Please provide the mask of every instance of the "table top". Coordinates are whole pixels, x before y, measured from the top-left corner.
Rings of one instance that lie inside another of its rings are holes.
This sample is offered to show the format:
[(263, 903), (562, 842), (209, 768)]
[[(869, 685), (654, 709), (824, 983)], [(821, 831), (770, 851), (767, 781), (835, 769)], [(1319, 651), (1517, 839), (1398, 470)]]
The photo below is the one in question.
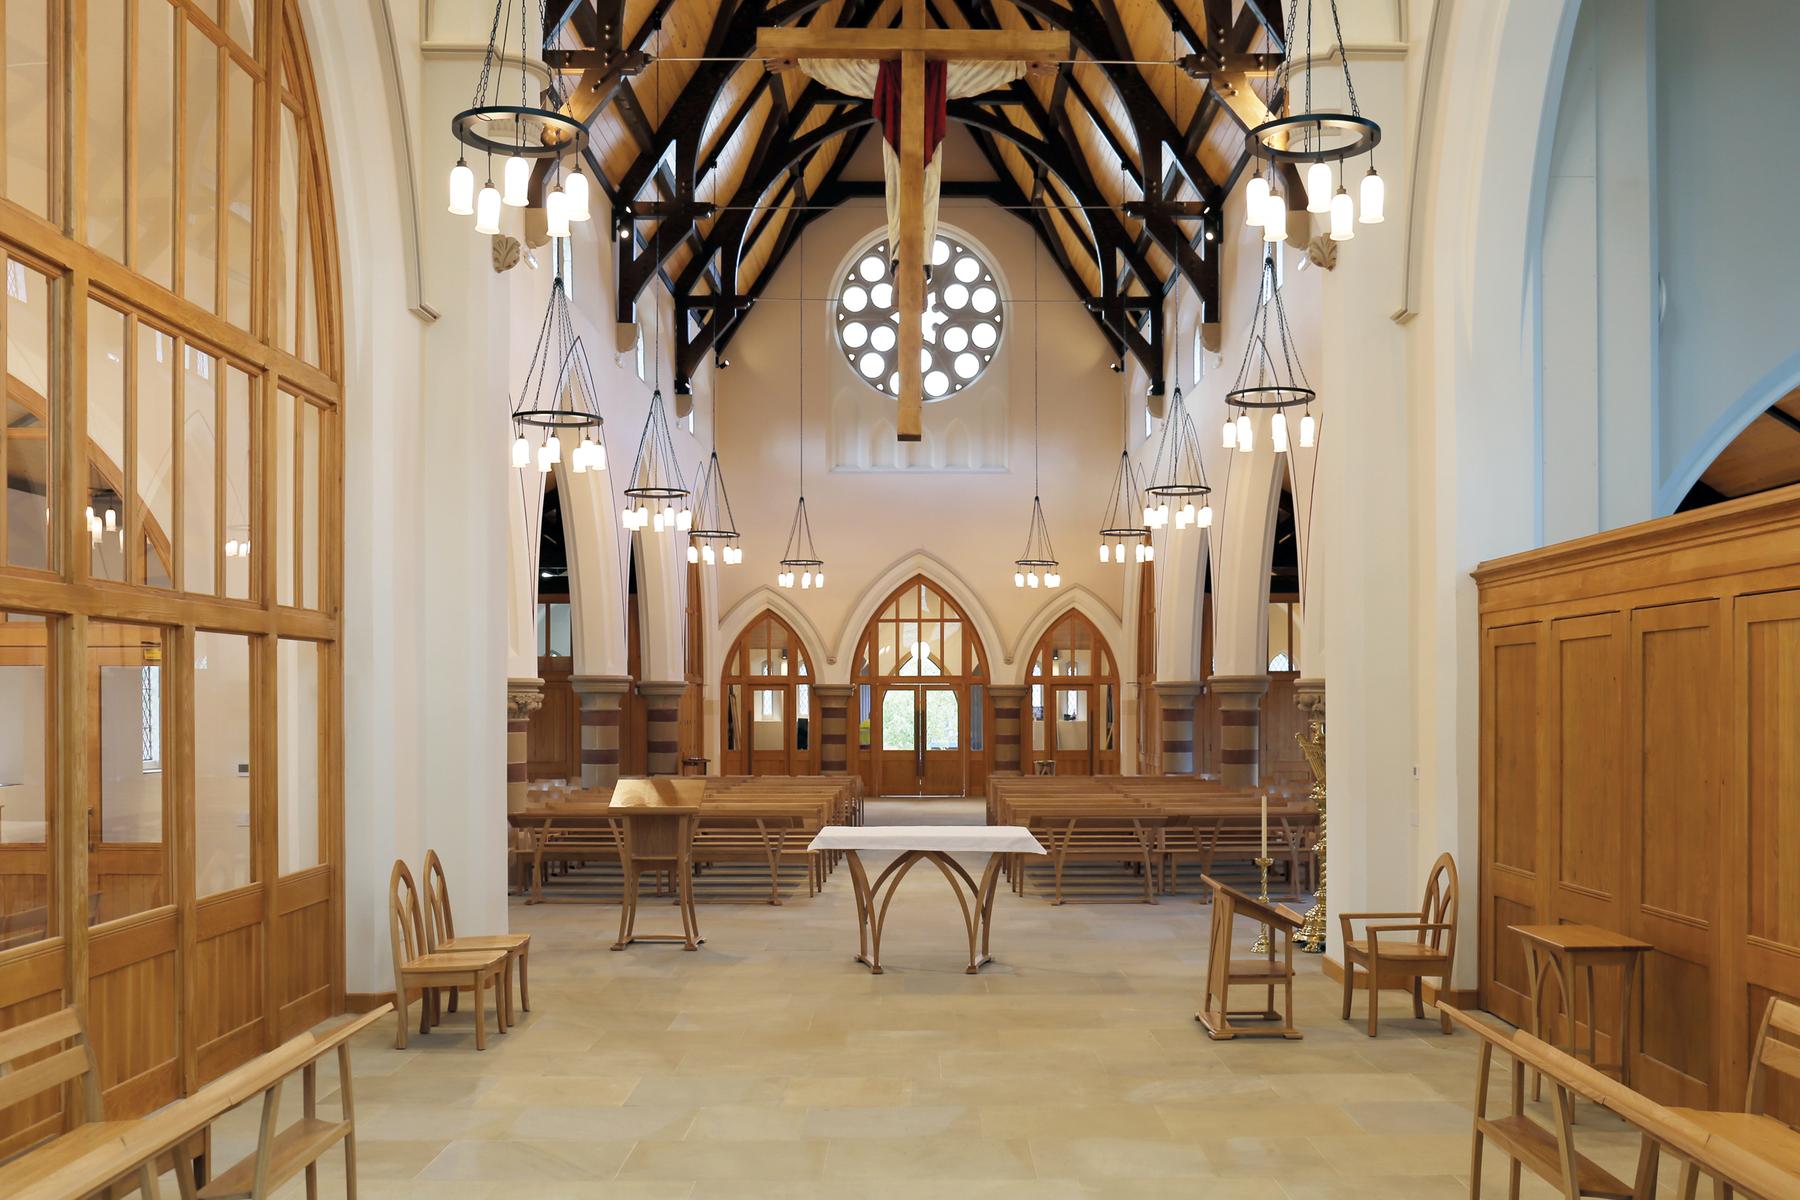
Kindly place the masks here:
[(1648, 951), (1654, 948), (1650, 943), (1598, 926), (1583, 924), (1540, 924), (1536, 925), (1513, 925), (1508, 927), (1523, 938), (1554, 950), (1565, 951)]
[(893, 826), (830, 826), (821, 830), (809, 845), (809, 850), (930, 851), (982, 853), (1019, 853), (1044, 854), (1045, 850), (1035, 837), (1023, 826), (953, 826), (897, 825)]

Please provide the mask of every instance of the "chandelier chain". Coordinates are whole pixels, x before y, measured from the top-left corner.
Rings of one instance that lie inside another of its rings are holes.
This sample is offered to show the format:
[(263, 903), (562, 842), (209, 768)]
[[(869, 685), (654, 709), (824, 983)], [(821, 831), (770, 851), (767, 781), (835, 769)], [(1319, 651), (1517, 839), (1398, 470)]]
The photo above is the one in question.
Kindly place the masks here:
[(1331, 7), (1334, 30), (1337, 41), (1348, 98), (1353, 115), (1360, 116), (1360, 110), (1349, 66), (1347, 49), (1342, 32), (1340, 18), (1335, 0), (1332, 0)]

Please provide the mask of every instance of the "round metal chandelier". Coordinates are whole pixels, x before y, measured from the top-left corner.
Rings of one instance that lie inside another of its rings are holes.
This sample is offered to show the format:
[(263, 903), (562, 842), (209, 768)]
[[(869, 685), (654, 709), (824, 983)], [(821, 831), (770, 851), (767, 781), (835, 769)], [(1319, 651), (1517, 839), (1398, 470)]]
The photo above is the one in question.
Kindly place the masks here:
[(1140, 563), (1154, 560), (1154, 547), (1151, 541), (1152, 531), (1147, 525), (1136, 524), (1142, 499), (1142, 486), (1128, 450), (1123, 451), (1099, 534), (1099, 554), (1101, 563), (1116, 562), (1123, 565), (1127, 560), (1127, 548), (1129, 544), (1133, 560)]
[[(688, 562), (693, 563), (736, 565), (742, 561), (742, 552), (718, 454), (715, 448), (703, 470), (697, 489), (693, 526), (689, 531)], [(724, 542), (716, 551), (714, 542)]]
[(1170, 405), (1156, 459), (1151, 471), (1143, 511), (1144, 525), (1152, 530), (1166, 528), (1173, 521), (1175, 528), (1209, 528), (1213, 522), (1213, 511), (1209, 500), (1211, 488), (1207, 482), (1198, 440), (1180, 386), (1177, 382)]
[(778, 587), (792, 590), (797, 584), (803, 590), (825, 587), (824, 563), (815, 549), (804, 493), (805, 434), (804, 361), (806, 317), (804, 299), (806, 282), (804, 238), (801, 238), (798, 258), (799, 318), (796, 323), (797, 332), (798, 470), (798, 502), (777, 576)]
[(606, 470), (607, 462), (597, 390), (583, 345), (573, 326), (564, 282), (559, 275), (553, 282), (551, 294), (525, 377), (511, 412), (514, 436), (511, 457), (512, 466), (523, 469), (535, 462), (540, 473), (546, 474), (564, 460), (563, 438), (579, 439), (568, 453), (568, 465), (575, 474)]
[[(1347, 111), (1313, 107), (1313, 41), (1315, 0), (1306, 0), (1300, 107), (1295, 109), (1295, 47), (1300, 26), (1300, 0), (1290, 0), (1286, 39), (1281, 61), (1274, 74), (1272, 95), (1283, 109), (1249, 131), (1247, 149), (1263, 161), (1263, 170), (1246, 184), (1246, 224), (1263, 229), (1265, 242), (1285, 240), (1290, 198), (1282, 194), (1277, 183), (1277, 168), (1305, 164), (1305, 207), (1308, 212), (1328, 215), (1331, 240), (1351, 240), (1357, 223), (1376, 224), (1384, 220), (1384, 183), (1374, 167), (1373, 152), (1383, 136), (1379, 124), (1361, 114), (1343, 38), (1336, 0), (1326, 0), (1341, 62)], [(1343, 163), (1366, 153), (1369, 163), (1354, 201), (1343, 181)]]
[[(1311, 409), (1318, 393), (1310, 387), (1293, 345), (1276, 276), (1273, 253), (1265, 252), (1258, 301), (1247, 339), (1244, 357), (1232, 389), (1226, 393), (1227, 416), (1222, 435), (1223, 447), (1247, 454), (1254, 449), (1254, 427), (1249, 413), (1253, 410), (1270, 410), (1270, 441), (1276, 453), (1286, 453), (1290, 449), (1286, 410), (1296, 408), (1303, 410), (1299, 425), (1299, 446), (1310, 449), (1316, 441), (1317, 424)], [(1279, 359), (1270, 349), (1271, 315), (1279, 351)]]
[[(569, 222), (590, 220), (588, 181), (576, 165), (564, 175), (563, 158), (575, 154), (577, 162), (588, 143), (588, 129), (562, 110), (565, 103), (556, 73), (533, 100), (526, 64), (530, 0), (518, 0), (518, 44), (513, 62), (508, 60), (513, 0), (496, 0), (493, 20), (472, 104), (452, 118), (451, 132), (464, 149), (449, 176), (449, 212), (458, 215), (474, 215), (476, 233), (498, 234), (503, 206), (522, 208), (529, 204), (533, 162), (550, 163), (550, 189), (543, 200), (549, 237), (569, 237)], [(486, 158), (486, 181), (477, 193), (475, 171), (465, 160), (470, 150)], [(505, 81), (509, 69), (518, 75), (517, 103), (502, 103), (510, 91)], [(493, 167), (495, 155), (502, 159), (501, 188), (495, 185)], [(535, 8), (542, 29), (545, 5), (541, 0)]]

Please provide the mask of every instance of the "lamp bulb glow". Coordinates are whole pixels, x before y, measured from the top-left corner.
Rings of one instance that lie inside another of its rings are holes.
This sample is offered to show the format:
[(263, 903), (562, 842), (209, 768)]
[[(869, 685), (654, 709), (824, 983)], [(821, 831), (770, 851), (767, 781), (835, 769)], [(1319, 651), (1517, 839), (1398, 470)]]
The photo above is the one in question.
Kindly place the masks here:
[(1026, 579), (1028, 589), (1034, 589), (1040, 587), (1040, 580), (1038, 575), (1035, 571), (1027, 572)]
[(568, 198), (562, 188), (558, 187), (551, 190), (545, 199), (546, 235), (552, 238), (566, 238), (570, 235)]
[(1272, 447), (1276, 453), (1286, 453), (1289, 448), (1289, 440), (1285, 415), (1278, 409), (1271, 417), (1271, 439)]
[(1371, 165), (1360, 186), (1360, 219), (1362, 223), (1369, 224), (1383, 223), (1384, 219), (1385, 186), (1382, 179)]
[(1211, 504), (1201, 506), (1199, 510), (1196, 523), (1199, 528), (1209, 528), (1213, 524), (1214, 512)]
[(701, 557), (699, 547), (691, 543), (687, 549), (687, 560), (689, 564), (698, 564)]
[(1237, 448), (1240, 452), (1248, 453), (1254, 449), (1254, 432), (1252, 423), (1247, 412), (1242, 412), (1236, 420)]
[(1237, 445), (1237, 430), (1235, 420), (1228, 416), (1225, 421), (1223, 428), (1222, 445), (1224, 449), (1235, 449)]
[(1246, 225), (1253, 227), (1260, 227), (1264, 224), (1263, 217), (1264, 206), (1270, 193), (1268, 181), (1263, 175), (1257, 175), (1252, 177), (1246, 186), (1245, 197), (1245, 205)]
[(1110, 559), (1110, 548), (1106, 543), (1102, 542), (1099, 547), (1099, 558), (1102, 563), (1107, 563)]
[(578, 171), (574, 171), (562, 186), (568, 202), (568, 220), (572, 222), (585, 222), (591, 219), (589, 185), (585, 175)]
[(1288, 223), (1288, 208), (1285, 198), (1278, 193), (1272, 193), (1263, 206), (1263, 214), (1265, 219), (1263, 240), (1268, 243), (1280, 242), (1286, 239)]
[(521, 468), (528, 466), (531, 460), (531, 453), (529, 444), (525, 436), (521, 435), (513, 443), (511, 455), (511, 462), (514, 467)]
[(511, 207), (524, 207), (528, 205), (531, 170), (529, 160), (517, 155), (506, 157), (503, 169), (504, 203)]
[(1314, 446), (1316, 439), (1316, 421), (1312, 413), (1308, 412), (1303, 414), (1300, 422), (1299, 443), (1302, 448), (1310, 448)]
[(1340, 187), (1330, 204), (1330, 237), (1336, 243), (1354, 238), (1354, 204), (1347, 191)]
[(449, 177), (449, 199), (448, 210), (452, 215), (467, 216), (474, 214), (475, 181), (474, 173), (464, 160), (459, 158), (458, 163), (453, 167)]
[(1307, 211), (1314, 213), (1324, 213), (1328, 211), (1332, 201), (1332, 179), (1330, 167), (1326, 163), (1318, 162), (1309, 166), (1305, 179), (1305, 184), (1308, 197)]
[(1014, 583), (1016, 588), (1023, 588), (1025, 585), (1025, 577), (1023, 572), (1016, 571), (1014, 575)]
[(499, 234), (502, 202), (501, 194), (495, 187), (490, 179), (483, 187), (477, 199), (475, 229), (477, 233), (487, 235)]

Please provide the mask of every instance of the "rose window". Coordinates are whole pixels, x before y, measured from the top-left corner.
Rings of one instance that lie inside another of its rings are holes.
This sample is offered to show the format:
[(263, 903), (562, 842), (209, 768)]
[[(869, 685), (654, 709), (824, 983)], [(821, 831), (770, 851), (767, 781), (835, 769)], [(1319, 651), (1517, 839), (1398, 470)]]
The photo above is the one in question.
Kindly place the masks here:
[[(997, 350), (1004, 328), (1003, 308), (993, 270), (975, 249), (951, 235), (937, 237), (931, 251), (932, 274), (927, 289), (921, 358), (924, 399), (929, 403), (961, 391), (983, 374)], [(838, 343), (853, 372), (866, 383), (887, 396), (898, 396), (898, 293), (885, 237), (858, 253), (837, 286), (836, 327)]]

